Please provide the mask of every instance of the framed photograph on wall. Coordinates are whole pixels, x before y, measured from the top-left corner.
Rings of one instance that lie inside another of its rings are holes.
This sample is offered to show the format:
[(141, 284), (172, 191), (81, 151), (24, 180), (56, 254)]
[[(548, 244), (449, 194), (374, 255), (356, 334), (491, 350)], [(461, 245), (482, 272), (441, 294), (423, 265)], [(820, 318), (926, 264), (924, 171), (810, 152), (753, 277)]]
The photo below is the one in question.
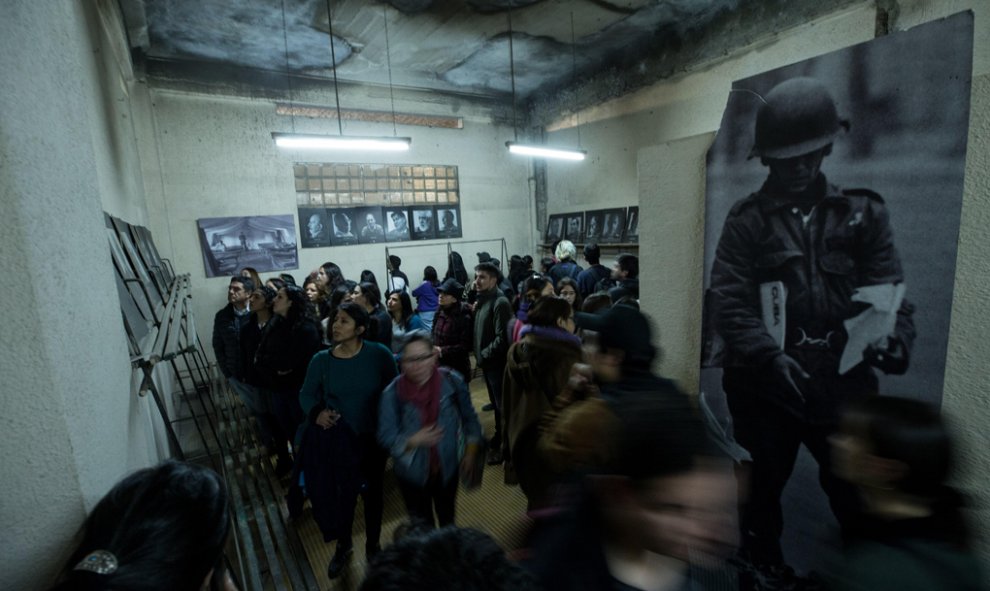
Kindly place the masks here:
[(300, 232), (300, 247), (305, 248), (327, 247), (331, 245), (331, 227), (327, 217), (328, 213), (326, 208), (321, 207), (317, 208), (311, 207), (298, 207), (298, 213)]
[(617, 244), (622, 242), (625, 226), (625, 218), (626, 210), (622, 208), (603, 210), (603, 223), (601, 235), (599, 242), (605, 244)]
[(566, 215), (566, 220), (564, 238), (576, 244), (584, 241), (584, 212), (573, 212)]
[(622, 241), (626, 243), (638, 243), (639, 206), (632, 206), (628, 208), (627, 207), (624, 236)]
[(423, 240), (436, 238), (436, 226), (435, 213), (433, 207), (410, 207), (410, 213), (412, 220), (411, 238), (415, 240)]
[(383, 224), (382, 212), (382, 208), (378, 207), (363, 207), (354, 209), (357, 224), (359, 228), (359, 241), (362, 244), (379, 243), (385, 243), (385, 228)]
[(462, 225), (459, 205), (455, 204), (447, 205), (436, 205), (437, 238), (458, 238), (462, 237)]
[(564, 238), (564, 228), (565, 214), (555, 214), (550, 216), (549, 215), (545, 238), (545, 244), (551, 244)]
[(410, 234), (409, 213), (406, 207), (387, 207), (382, 209), (385, 220), (386, 234), (386, 241), (390, 243), (395, 242), (410, 241)]
[(600, 243), (604, 224), (604, 214), (606, 210), (585, 211), (585, 224), (586, 222), (584, 243), (588, 244), (593, 243)]
[(355, 208), (333, 208), (326, 211), (331, 224), (331, 245), (336, 246), (353, 245), (359, 243), (357, 222)]
[(260, 273), (298, 269), (298, 258), (295, 222), (291, 214), (280, 215), (241, 217), (201, 218), (197, 223), (206, 276), (211, 277), (232, 276), (247, 265), (254, 268)]

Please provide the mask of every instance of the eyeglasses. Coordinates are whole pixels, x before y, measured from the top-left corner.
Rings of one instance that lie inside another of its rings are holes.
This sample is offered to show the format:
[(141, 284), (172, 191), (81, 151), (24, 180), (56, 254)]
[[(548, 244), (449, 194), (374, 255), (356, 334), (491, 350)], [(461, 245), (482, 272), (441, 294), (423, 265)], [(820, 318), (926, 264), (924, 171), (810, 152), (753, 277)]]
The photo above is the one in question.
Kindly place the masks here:
[(404, 356), (401, 361), (404, 363), (416, 363), (428, 360), (433, 358), (433, 354), (432, 353), (413, 357), (409, 356)]

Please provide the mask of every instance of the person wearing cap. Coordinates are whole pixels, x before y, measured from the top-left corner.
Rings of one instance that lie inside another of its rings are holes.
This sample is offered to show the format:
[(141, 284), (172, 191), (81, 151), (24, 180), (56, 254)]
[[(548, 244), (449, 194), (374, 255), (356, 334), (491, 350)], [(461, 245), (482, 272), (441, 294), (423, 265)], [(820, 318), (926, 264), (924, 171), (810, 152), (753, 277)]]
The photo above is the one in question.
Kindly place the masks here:
[(476, 265), (474, 285), (477, 296), (474, 323), (473, 345), (476, 362), (483, 372), (490, 401), (495, 412), (495, 430), (489, 450), (488, 463), (494, 465), (502, 463), (502, 439), (500, 405), (504, 369), (509, 345), (507, 331), (508, 324), (512, 316), (511, 305), (498, 289), (498, 285), (502, 277), (497, 267), (489, 262)]
[(558, 244), (555, 251), (555, 255), (558, 261), (549, 271), (550, 278), (555, 286), (559, 280), (565, 277), (575, 278), (583, 271), (582, 267), (573, 260), (576, 255), (576, 248), (572, 242), (568, 240), (561, 240)]
[[(823, 162), (832, 152), (834, 141), (849, 124), (839, 118), (834, 100), (821, 81), (800, 76), (783, 81), (766, 94), (756, 116), (754, 147), (750, 157), (757, 157), (770, 172), (760, 189), (733, 205), (722, 229), (710, 277), (715, 329), (725, 344), (723, 385), (737, 441), (753, 456), (745, 480), (740, 480), (746, 502), (740, 507), (741, 556), (764, 580), (783, 582), (794, 574), (784, 563), (779, 540), (783, 529), (781, 494), (793, 470), (799, 448), (803, 443), (818, 463), (820, 481), (840, 526), (848, 526), (857, 502), (851, 488), (831, 474), (828, 439), (836, 431), (839, 410), (848, 399), (878, 394), (878, 380), (873, 367), (894, 375), (906, 372), (914, 336), (911, 305), (904, 299), (896, 313), (896, 326), (889, 336), (864, 350), (860, 361), (840, 374), (839, 363), (848, 338), (844, 323), (870, 306), (852, 299), (858, 289), (874, 286), (894, 287), (905, 280), (884, 199), (869, 189), (842, 189), (830, 183), (822, 171)], [(782, 327), (772, 335), (767, 326)]]
[(452, 278), (448, 278), (439, 286), (439, 306), (433, 322), (432, 333), (435, 349), (439, 358), (438, 364), (442, 367), (447, 367), (456, 371), (461, 375), (465, 383), (469, 383), (472, 377), (470, 355), (473, 345), (473, 322), (469, 305), (462, 302), (465, 287)]
[(611, 276), (611, 270), (607, 267), (600, 264), (600, 258), (601, 254), (600, 247), (595, 243), (589, 243), (584, 246), (583, 253), (584, 258), (589, 266), (578, 274), (577, 279), (581, 297), (584, 299), (597, 291), (596, 287), (600, 281), (603, 281)]

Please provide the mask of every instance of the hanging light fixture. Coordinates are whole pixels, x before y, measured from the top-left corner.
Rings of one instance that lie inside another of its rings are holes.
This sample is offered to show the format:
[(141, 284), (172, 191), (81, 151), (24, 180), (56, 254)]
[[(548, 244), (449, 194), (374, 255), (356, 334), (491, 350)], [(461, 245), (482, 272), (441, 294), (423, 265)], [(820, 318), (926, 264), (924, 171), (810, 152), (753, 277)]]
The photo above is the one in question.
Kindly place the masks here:
[[(507, 141), (506, 146), (510, 153), (531, 156), (529, 157), (583, 161), (588, 153), (584, 150), (538, 144), (527, 144), (518, 142), (518, 133), (516, 99), (516, 91), (514, 77), (514, 60), (513, 33), (511, 17), (511, 3), (507, 12), (510, 58), (510, 73), (512, 101), (514, 141)], [(571, 16), (572, 40), (572, 82), (574, 77), (574, 71), (576, 67), (576, 59), (574, 55), (574, 28), (572, 11)], [(580, 134), (578, 140), (580, 147)]]
[[(367, 151), (406, 151), (410, 149), (411, 137), (396, 137), (396, 120), (392, 82), (386, 8), (382, 7), (385, 20), (386, 54), (387, 58), (393, 123), (393, 136), (374, 137), (364, 136), (345, 136), (343, 132), (335, 53), (330, 0), (326, 0), (331, 57), (339, 135), (309, 134), (294, 133), (294, 114), (292, 118), (293, 133), (272, 132), (272, 137), (278, 147), (294, 149), (341, 149)], [(290, 108), (292, 101), (292, 89), (289, 71), (286, 20), (285, 19), (285, 0), (282, 0), (282, 11), (286, 76), (288, 83)]]

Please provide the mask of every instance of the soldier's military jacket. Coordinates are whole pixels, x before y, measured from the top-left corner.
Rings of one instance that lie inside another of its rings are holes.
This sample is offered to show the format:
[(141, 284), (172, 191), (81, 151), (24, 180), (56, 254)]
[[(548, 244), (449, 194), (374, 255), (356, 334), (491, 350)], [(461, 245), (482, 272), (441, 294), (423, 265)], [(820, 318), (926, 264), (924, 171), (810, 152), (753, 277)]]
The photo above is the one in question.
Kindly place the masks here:
[[(717, 330), (727, 345), (726, 367), (747, 367), (767, 373), (771, 360), (783, 350), (765, 327), (760, 296), (760, 284), (781, 281), (786, 288), (786, 333), (783, 351), (798, 361), (815, 379), (835, 376), (846, 339), (843, 321), (860, 313), (867, 305), (850, 300), (855, 288), (903, 281), (902, 267), (894, 243), (888, 213), (880, 195), (864, 189), (843, 190), (827, 183), (822, 174), (816, 184), (824, 196), (808, 214), (793, 201), (770, 193), (768, 186), (736, 203), (726, 219), (716, 253), (711, 280)], [(909, 350), (914, 338), (910, 304), (905, 303), (899, 312), (896, 335)], [(869, 368), (863, 363), (850, 374), (873, 377)]]

